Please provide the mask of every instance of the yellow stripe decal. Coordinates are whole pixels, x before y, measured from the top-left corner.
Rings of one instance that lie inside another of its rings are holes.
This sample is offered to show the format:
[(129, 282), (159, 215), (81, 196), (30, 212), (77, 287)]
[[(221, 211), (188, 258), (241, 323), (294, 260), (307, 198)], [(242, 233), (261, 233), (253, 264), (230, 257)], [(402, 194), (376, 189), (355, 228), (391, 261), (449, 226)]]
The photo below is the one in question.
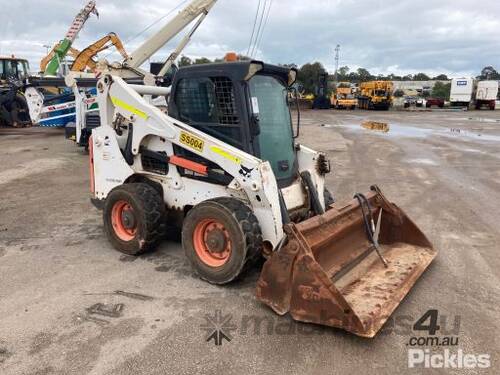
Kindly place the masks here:
[(113, 104), (116, 106), (120, 107), (125, 110), (134, 114), (144, 119), (147, 119), (148, 117), (146, 113), (134, 107), (115, 97), (111, 98)]
[(214, 153), (218, 154), (223, 157), (237, 164), (241, 164), (242, 162), (243, 161), (239, 158), (216, 146), (211, 146), (210, 148)]

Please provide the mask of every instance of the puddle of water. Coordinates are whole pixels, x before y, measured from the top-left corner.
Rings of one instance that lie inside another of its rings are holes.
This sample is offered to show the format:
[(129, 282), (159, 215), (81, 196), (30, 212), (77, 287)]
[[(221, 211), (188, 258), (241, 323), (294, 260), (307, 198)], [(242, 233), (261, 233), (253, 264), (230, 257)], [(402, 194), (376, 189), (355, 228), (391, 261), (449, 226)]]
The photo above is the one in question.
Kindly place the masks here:
[(437, 166), (439, 164), (434, 161), (430, 159), (416, 158), (418, 159), (411, 159), (406, 161), (407, 163), (414, 164), (421, 164), (433, 166)]
[(469, 117), (467, 118), (463, 118), (463, 120), (467, 120), (479, 122), (488, 123), (499, 123), (500, 121), (500, 119), (483, 118), (477, 117)]
[(449, 132), (441, 135), (444, 135), (450, 137), (463, 137), (473, 139), (488, 141), (500, 142), (500, 136), (476, 133), (466, 130), (451, 128)]
[(475, 153), (484, 154), (485, 152), (480, 150), (468, 148), (464, 150), (463, 151), (471, 153)]
[[(455, 128), (447, 129), (431, 129), (407, 125), (393, 124), (391, 123), (388, 127), (388, 131), (377, 131), (372, 133), (380, 136), (395, 137), (418, 138), (424, 138), (433, 135), (444, 136), (448, 137), (469, 139), (481, 141), (500, 142), (500, 136), (477, 133), (465, 130)], [(342, 124), (334, 125), (324, 124), (321, 126), (329, 128), (342, 128), (357, 132), (366, 132), (365, 126), (360, 126), (357, 124)]]
[[(374, 132), (374, 134), (377, 134), (390, 137), (414, 137), (419, 138), (426, 137), (436, 131), (432, 129), (423, 128), (419, 127), (405, 126), (390, 123), (390, 128), (388, 132)], [(325, 124), (324, 127), (331, 128), (344, 128), (355, 131), (360, 132), (365, 132), (366, 130), (358, 125), (354, 124), (347, 124), (331, 125)]]

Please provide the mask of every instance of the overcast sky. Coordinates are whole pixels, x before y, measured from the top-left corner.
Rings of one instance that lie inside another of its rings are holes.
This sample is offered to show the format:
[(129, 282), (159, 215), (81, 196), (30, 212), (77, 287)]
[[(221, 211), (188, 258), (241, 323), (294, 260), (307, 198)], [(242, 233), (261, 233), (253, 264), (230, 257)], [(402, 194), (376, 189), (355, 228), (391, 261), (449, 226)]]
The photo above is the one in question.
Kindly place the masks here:
[[(332, 73), (334, 69), (334, 49), (337, 43), (341, 45), (340, 66), (365, 67), (373, 73), (408, 73), (425, 72), (432, 75), (444, 72), (452, 76), (477, 75), (483, 66), (492, 65), (500, 70), (500, 0), (410, 0), (272, 0), (272, 8), (256, 58), (275, 63), (295, 63), (299, 65), (312, 61), (321, 61)], [(46, 51), (45, 45), (54, 43), (63, 38), (72, 20), (87, 0), (0, 0), (0, 54), (15, 54), (29, 59), (33, 70), (37, 71), (39, 61)], [(101, 19), (91, 17), (74, 46), (81, 49), (111, 31), (115, 32), (124, 40), (127, 51), (131, 52), (148, 36), (159, 29), (170, 17), (164, 19), (139, 37), (131, 39), (180, 4), (182, 0), (96, 0)], [(228, 50), (246, 54), (259, 0), (219, 0), (208, 17), (195, 35), (185, 54), (191, 57), (222, 57)], [(152, 59), (156, 61), (164, 59), (174, 47), (175, 43), (170, 43)], [(119, 59), (117, 55), (110, 55), (109, 60)]]

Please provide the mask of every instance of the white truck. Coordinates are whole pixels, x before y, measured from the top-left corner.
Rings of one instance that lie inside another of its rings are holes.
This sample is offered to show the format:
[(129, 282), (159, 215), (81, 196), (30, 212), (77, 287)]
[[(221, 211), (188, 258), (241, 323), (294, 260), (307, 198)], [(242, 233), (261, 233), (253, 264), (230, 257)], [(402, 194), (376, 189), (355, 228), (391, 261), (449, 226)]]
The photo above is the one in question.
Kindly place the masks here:
[(494, 110), (499, 89), (499, 82), (495, 80), (489, 80), (485, 81), (478, 81), (475, 99), (475, 108), (480, 110), (483, 106), (487, 106), (490, 110)]
[(474, 88), (474, 78), (454, 78), (451, 83), (450, 102), (451, 107), (469, 107), (472, 100)]

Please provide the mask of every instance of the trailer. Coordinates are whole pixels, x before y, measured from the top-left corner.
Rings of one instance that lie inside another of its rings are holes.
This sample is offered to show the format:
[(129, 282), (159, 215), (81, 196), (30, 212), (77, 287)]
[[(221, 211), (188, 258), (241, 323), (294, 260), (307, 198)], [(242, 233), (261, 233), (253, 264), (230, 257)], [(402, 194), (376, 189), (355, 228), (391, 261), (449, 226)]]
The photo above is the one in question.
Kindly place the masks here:
[(499, 82), (495, 80), (490, 80), (486, 81), (478, 81), (475, 99), (475, 108), (478, 110), (485, 106), (491, 110), (494, 110), (495, 108), (496, 101), (499, 90)]
[(454, 78), (451, 83), (450, 100), (450, 105), (453, 107), (469, 107), (473, 97), (474, 85), (474, 78)]

